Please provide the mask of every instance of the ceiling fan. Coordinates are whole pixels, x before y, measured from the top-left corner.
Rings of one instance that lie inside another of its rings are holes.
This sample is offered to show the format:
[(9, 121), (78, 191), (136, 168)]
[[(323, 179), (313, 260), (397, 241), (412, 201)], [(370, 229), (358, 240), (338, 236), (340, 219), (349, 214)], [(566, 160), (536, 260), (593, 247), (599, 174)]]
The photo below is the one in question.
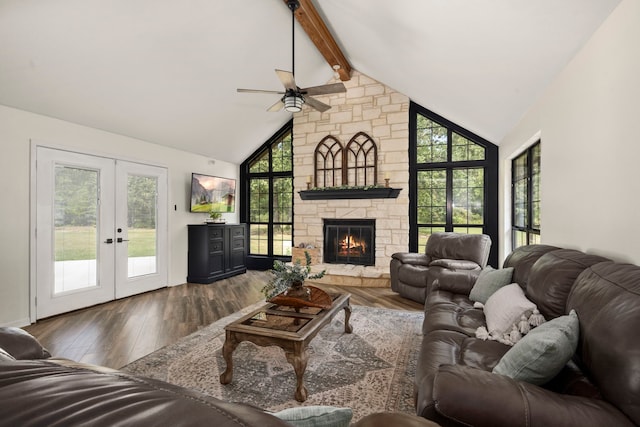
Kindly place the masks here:
[(238, 92), (245, 93), (254, 93), (277, 94), (282, 95), (281, 99), (266, 110), (270, 112), (275, 112), (279, 111), (284, 107), (285, 110), (291, 112), (297, 112), (301, 111), (303, 104), (307, 104), (318, 111), (323, 112), (331, 108), (330, 106), (312, 97), (315, 95), (322, 95), (347, 92), (343, 82), (305, 88), (301, 88), (297, 86), (294, 76), (295, 64), (295, 34), (294, 30), (295, 18), (295, 11), (300, 7), (299, 0), (288, 0), (287, 5), (291, 11), (292, 19), (292, 72), (275, 69), (276, 74), (284, 86), (285, 91), (258, 90), (250, 89), (237, 89)]

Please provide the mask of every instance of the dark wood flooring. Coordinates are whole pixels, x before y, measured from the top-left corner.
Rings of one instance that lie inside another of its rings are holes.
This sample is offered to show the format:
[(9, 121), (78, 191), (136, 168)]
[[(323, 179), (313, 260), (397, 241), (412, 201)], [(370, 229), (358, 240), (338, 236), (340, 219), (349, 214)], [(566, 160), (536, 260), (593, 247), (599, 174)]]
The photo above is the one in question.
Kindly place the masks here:
[[(179, 339), (217, 320), (263, 299), (260, 289), (270, 277), (269, 272), (249, 271), (246, 273), (207, 285), (197, 284), (186, 284), (162, 289), (41, 320), (25, 329), (37, 338), (55, 356), (115, 368), (119, 368), (164, 346), (174, 343)], [(387, 288), (369, 288), (322, 286), (329, 291), (344, 291), (352, 294), (351, 303), (355, 305), (421, 311), (422, 305), (400, 297)]]

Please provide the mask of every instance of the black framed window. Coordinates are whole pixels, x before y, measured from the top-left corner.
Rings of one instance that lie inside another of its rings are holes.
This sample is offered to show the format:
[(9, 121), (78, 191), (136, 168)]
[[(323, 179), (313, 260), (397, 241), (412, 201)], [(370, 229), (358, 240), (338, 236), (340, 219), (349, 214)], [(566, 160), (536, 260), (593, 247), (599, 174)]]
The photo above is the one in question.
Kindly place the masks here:
[(497, 266), (498, 228), (498, 147), (490, 142), (444, 118), (412, 102), (410, 108), (410, 228), (409, 249), (413, 252), (422, 251), (430, 235), (435, 232), (449, 231), (472, 234), (486, 233), (490, 236), (493, 243), (489, 260), (491, 265)]
[(240, 211), (241, 221), (247, 223), (249, 234), (249, 245), (247, 261), (247, 267), (255, 269), (267, 269), (272, 267), (274, 259), (290, 260), (293, 230), (293, 180), (292, 121), (290, 121), (274, 135), (259, 149), (241, 165), (241, 204)]
[(512, 249), (526, 245), (540, 243), (540, 177), (541, 155), (541, 142), (537, 142), (512, 160)]

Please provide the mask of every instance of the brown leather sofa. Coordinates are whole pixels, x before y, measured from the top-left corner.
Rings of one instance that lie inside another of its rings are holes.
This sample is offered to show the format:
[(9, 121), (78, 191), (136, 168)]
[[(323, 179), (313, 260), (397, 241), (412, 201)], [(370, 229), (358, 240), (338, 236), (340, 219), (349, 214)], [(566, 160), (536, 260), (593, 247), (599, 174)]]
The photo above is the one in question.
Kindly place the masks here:
[[(98, 366), (79, 363), (66, 359), (52, 358), (48, 351), (32, 336), (19, 328), (0, 327), (0, 426), (14, 427), (131, 426), (156, 426), (275, 427), (292, 425), (257, 408), (239, 403), (228, 403), (203, 394), (164, 382)], [(402, 427), (436, 427), (436, 424), (414, 415), (395, 413), (375, 413), (365, 417), (355, 424), (359, 427), (397, 426)], [(308, 425), (309, 420), (303, 420), (302, 425)], [(322, 426), (328, 421), (322, 420)]]
[(477, 276), (466, 272), (447, 272), (431, 285), (425, 303), (424, 336), (418, 360), (416, 378), (417, 414), (445, 426), (523, 427), (528, 426), (632, 426), (640, 423), (640, 341), (637, 337), (640, 330), (640, 266), (616, 263), (595, 255), (543, 245), (532, 245), (516, 249), (504, 262), (504, 267), (514, 267), (512, 282), (518, 283), (548, 321), (576, 310), (580, 328), (577, 350), (573, 358), (555, 378), (540, 387), (491, 372), (510, 347), (497, 341), (481, 340), (475, 336), (476, 328), (486, 325), (482, 309), (475, 308), (468, 296)]
[(476, 276), (487, 264), (492, 241), (488, 235), (480, 234), (474, 235), (449, 232), (432, 233), (427, 241), (424, 253), (393, 253), (390, 267), (391, 289), (402, 296), (420, 303), (425, 303), (427, 291), (433, 281), (444, 271), (473, 271)]
[(244, 426), (289, 426), (289, 424), (256, 408), (247, 405), (225, 402), (200, 393), (159, 381), (127, 374), (120, 371), (50, 357), (49, 353), (29, 334), (17, 328), (0, 328), (0, 426), (24, 427), (31, 426), (96, 426), (215, 426), (219, 427)]

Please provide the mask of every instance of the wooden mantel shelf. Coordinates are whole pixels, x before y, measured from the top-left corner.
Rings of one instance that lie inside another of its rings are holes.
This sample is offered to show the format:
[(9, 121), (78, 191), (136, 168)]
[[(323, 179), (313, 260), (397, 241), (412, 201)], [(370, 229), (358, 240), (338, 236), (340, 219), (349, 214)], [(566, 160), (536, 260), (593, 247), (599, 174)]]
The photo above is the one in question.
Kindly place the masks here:
[(299, 191), (299, 194), (302, 200), (319, 200), (342, 199), (363, 199), (386, 198), (397, 198), (402, 188), (394, 188), (382, 187), (380, 188), (358, 189), (334, 189), (312, 190), (307, 190)]

